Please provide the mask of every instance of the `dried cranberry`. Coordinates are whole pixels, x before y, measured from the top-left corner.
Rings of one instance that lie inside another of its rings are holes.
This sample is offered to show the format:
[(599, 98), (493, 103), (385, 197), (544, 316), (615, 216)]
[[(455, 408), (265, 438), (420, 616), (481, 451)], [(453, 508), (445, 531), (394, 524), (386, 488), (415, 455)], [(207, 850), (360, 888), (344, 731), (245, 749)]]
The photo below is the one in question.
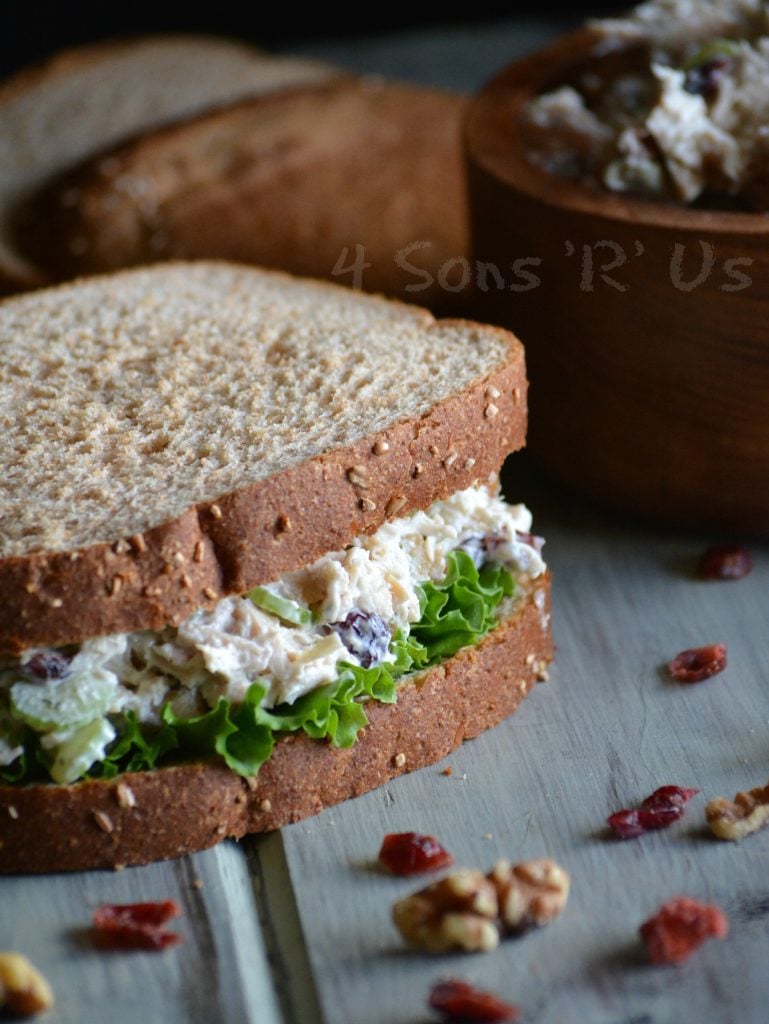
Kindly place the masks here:
[(685, 807), (689, 800), (699, 792), (698, 790), (673, 786), (665, 786), (659, 788), (642, 802), (640, 808), (622, 810), (613, 814), (607, 818), (607, 824), (621, 838), (633, 838), (646, 832), (665, 828), (683, 816)]
[(356, 657), (364, 669), (381, 663), (387, 655), (391, 639), (391, 632), (386, 622), (378, 615), (357, 610), (349, 613), (343, 621), (330, 624), (329, 628), (337, 633), (347, 650)]
[(614, 833), (623, 839), (638, 837), (646, 831), (645, 827), (641, 825), (638, 810), (630, 809), (626, 809), (614, 813), (607, 818), (607, 823)]
[(442, 1015), (445, 1022), (512, 1022), (518, 1019), (520, 1012), (516, 1006), (504, 1002), (494, 995), (475, 988), (467, 983), (459, 980), (449, 980), (433, 986), (428, 1003), (429, 1007)]
[(649, 797), (645, 798), (641, 805), (642, 809), (663, 809), (667, 807), (684, 807), (693, 797), (699, 793), (699, 789), (681, 787), (674, 785), (666, 785), (655, 790)]
[(477, 534), (471, 535), (462, 541), (458, 549), (466, 552), (472, 559), (475, 565), (479, 569), (489, 561), (494, 561), (498, 549), (507, 543), (508, 539), (500, 532), (490, 532), (483, 535)]
[(743, 545), (733, 544), (727, 544), (708, 548), (701, 557), (698, 563), (698, 574), (702, 579), (711, 580), (735, 580), (742, 579), (752, 571), (752, 558), (750, 553)]
[(25, 674), (37, 680), (43, 681), (61, 679), (68, 675), (70, 670), (71, 660), (67, 655), (60, 651), (54, 650), (43, 650), (37, 652), (26, 661), (22, 667)]
[(458, 549), (469, 555), (477, 569), (480, 568), (487, 561), (487, 551), (484, 535), (471, 535), (463, 540)]
[(543, 547), (545, 543), (545, 538), (529, 533), (518, 531), (517, 530), (516, 535), (517, 540), (533, 548), (537, 553), (541, 553)]
[(437, 870), (453, 864), (453, 856), (433, 837), (412, 832), (397, 834), (389, 834), (384, 837), (378, 856), (379, 864), (392, 874), (406, 876)]
[(118, 905), (102, 905), (93, 912), (93, 923), (103, 945), (117, 949), (129, 949), (160, 950), (181, 942), (181, 937), (175, 933), (167, 931), (165, 927), (169, 920), (182, 914), (179, 905), (173, 900)]
[(728, 920), (719, 907), (700, 903), (688, 897), (677, 897), (664, 904), (655, 916), (646, 921), (639, 929), (641, 937), (647, 948), (650, 960), (656, 964), (677, 964), (686, 960), (703, 942), (712, 937), (723, 939), (728, 933)]
[(721, 672), (727, 667), (727, 647), (723, 644), (713, 644), (694, 649), (689, 649), (679, 653), (669, 664), (669, 672), (673, 679), (679, 682), (690, 683), (700, 682)]
[(717, 56), (689, 69), (684, 82), (685, 91), (694, 95), (700, 95), (708, 101), (713, 101), (717, 96), (722, 80), (732, 65), (732, 61), (727, 56)]

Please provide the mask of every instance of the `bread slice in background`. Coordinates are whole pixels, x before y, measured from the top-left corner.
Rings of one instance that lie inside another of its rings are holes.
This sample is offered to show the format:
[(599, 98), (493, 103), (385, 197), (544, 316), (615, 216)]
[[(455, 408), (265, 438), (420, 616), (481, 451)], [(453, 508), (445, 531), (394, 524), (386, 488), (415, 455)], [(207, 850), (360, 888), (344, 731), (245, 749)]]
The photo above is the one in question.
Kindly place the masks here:
[(328, 65), (311, 60), (268, 56), (243, 43), (208, 37), (166, 36), (99, 44), (64, 52), (43, 65), (15, 75), (0, 86), (0, 295), (45, 283), (48, 274), (21, 255), (12, 237), (11, 223), (20, 205), (52, 178), (96, 152), (142, 132), (248, 96), (298, 83), (327, 79), (337, 72)]
[(164, 259), (185, 258), (221, 258), (259, 264), (396, 296), (441, 310), (454, 308), (467, 294), (468, 282), (461, 281), (468, 244), (460, 136), (464, 98), (428, 88), (364, 78), (303, 87), (259, 98), (139, 136), (127, 144), (102, 153), (57, 181), (33, 202), (20, 244), (50, 276), (59, 279)]

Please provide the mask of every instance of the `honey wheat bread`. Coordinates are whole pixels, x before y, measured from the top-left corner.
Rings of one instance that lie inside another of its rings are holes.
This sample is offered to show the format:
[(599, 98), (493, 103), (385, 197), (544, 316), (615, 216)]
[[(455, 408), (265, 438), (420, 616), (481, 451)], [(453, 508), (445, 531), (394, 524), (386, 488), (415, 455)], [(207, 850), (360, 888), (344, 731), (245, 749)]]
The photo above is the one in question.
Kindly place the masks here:
[(169, 35), (87, 46), (60, 54), (42, 66), (19, 73), (0, 86), (0, 294), (46, 283), (47, 274), (21, 255), (16, 242), (24, 229), (14, 226), (14, 218), (21, 204), (47, 181), (95, 153), (136, 134), (248, 96), (302, 82), (317, 81), (337, 73), (328, 66), (312, 60), (269, 57), (247, 45), (223, 39)]
[(79, 282), (6, 300), (0, 309), (0, 651), (12, 652), (36, 645), (72, 643), (94, 635), (161, 628), (230, 593), (241, 593), (378, 528), (384, 520), (430, 504), (496, 471), (507, 453), (524, 444), (526, 379), (522, 346), (506, 331), (461, 321), (436, 321), (424, 310), (270, 272), (216, 263), (168, 264)]
[[(523, 349), (507, 331), (455, 320), (439, 321), (423, 310), (276, 273), (211, 262), (160, 266), (82, 281), (0, 302), (0, 650), (9, 653), (39, 646), (23, 667), (42, 659), (46, 701), (91, 700), (92, 674), (60, 673), (53, 647), (116, 633), (158, 629), (312, 561), (393, 520), (495, 475), (506, 453), (523, 443), (526, 417)], [(223, 756), (226, 747), (171, 742), (155, 770), (138, 772), (132, 759), (118, 777), (84, 778), (96, 753), (69, 775), (42, 786), (36, 774), (9, 774), (0, 792), (0, 872), (56, 871), (139, 864), (204, 848), (224, 838), (277, 828), (433, 762), (514, 712), (550, 660), (549, 580), (540, 563), (529, 573), (525, 561), (483, 637), (439, 654), (431, 668), (397, 678), (397, 693), (370, 692), (354, 746), (332, 746), (333, 732), (279, 728), (263, 761), (255, 732), (241, 734), (254, 757), (247, 762), (201, 759), (201, 749)], [(17, 704), (31, 684), (12, 682), (8, 705), (39, 738), (11, 756), (22, 767), (52, 740), (59, 748), (83, 733), (71, 703), (53, 711)], [(207, 665), (209, 684), (222, 666)], [(125, 665), (126, 681), (138, 663)]]
[(314, 85), (259, 98), (158, 130), (95, 157), (54, 183), (32, 206), (33, 226), (24, 242), (35, 261), (58, 279), (172, 258), (225, 258), (347, 283), (444, 309), (462, 299), (461, 264), (469, 252), (460, 137), (465, 98), (425, 87), (363, 78)]
[(299, 734), (283, 739), (255, 779), (244, 780), (219, 763), (202, 762), (125, 775), (113, 781), (94, 780), (70, 786), (0, 787), (0, 820), (5, 822), (0, 843), (0, 873), (63, 871), (126, 866), (177, 856), (214, 845), (224, 838), (271, 830), (320, 812), (327, 807), (370, 790), (399, 775), (434, 763), (456, 747), (512, 714), (539, 679), (552, 655), (549, 627), (549, 576), (537, 580), (508, 610), (507, 619), (476, 647), (466, 648), (453, 658), (404, 684), (395, 705), (368, 704), (369, 724), (355, 746), (344, 751)]

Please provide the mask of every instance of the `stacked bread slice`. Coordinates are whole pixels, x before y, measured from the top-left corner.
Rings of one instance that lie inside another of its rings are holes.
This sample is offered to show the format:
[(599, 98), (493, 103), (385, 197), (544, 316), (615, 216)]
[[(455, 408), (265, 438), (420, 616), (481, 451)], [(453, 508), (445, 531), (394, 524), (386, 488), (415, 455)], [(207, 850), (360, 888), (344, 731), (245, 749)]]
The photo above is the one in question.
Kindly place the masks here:
[(16, 223), (25, 204), (51, 180), (82, 161), (137, 134), (271, 90), (328, 79), (339, 73), (328, 65), (310, 60), (272, 57), (239, 42), (196, 36), (162, 36), (89, 46), (64, 53), (35, 68), (21, 72), (0, 86), (0, 294), (38, 285), (50, 279), (47, 271), (24, 257), (24, 226)]
[(87, 48), (63, 55), (40, 69), (19, 75), (0, 89), (0, 289), (6, 293), (90, 273), (173, 258), (227, 258), (278, 268), (444, 308), (455, 306), (466, 286), (463, 275), (468, 246), (460, 135), (465, 99), (442, 91), (346, 75), (317, 61), (265, 56), (241, 44), (203, 38), (169, 37)]

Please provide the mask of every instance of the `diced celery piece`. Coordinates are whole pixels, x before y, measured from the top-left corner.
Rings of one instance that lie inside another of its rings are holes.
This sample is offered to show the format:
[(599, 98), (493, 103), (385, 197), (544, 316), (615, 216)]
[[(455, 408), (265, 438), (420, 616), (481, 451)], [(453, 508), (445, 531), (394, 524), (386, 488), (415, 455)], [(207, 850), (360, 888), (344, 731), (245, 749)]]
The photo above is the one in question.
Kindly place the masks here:
[(737, 39), (717, 38), (707, 42), (697, 50), (685, 64), (684, 69), (689, 70), (699, 67), (715, 59), (740, 56), (742, 48), (740, 43)]
[(60, 679), (54, 679), (43, 682), (17, 682), (10, 687), (10, 702), (12, 714), (36, 730), (44, 731), (80, 727), (101, 717), (108, 711), (117, 691), (118, 683), (117, 676), (112, 672), (100, 669), (94, 669), (84, 673), (79, 673)]
[(288, 599), (283, 598), (263, 587), (257, 586), (250, 591), (247, 596), (257, 607), (276, 616), (283, 621), (296, 625), (310, 625), (313, 620), (313, 615), (310, 609)]
[(84, 725), (69, 734), (67, 739), (54, 748), (55, 754), (50, 773), (53, 780), (61, 784), (69, 784), (82, 777), (93, 764), (102, 760), (107, 746), (115, 739), (116, 731), (106, 718), (99, 718)]

